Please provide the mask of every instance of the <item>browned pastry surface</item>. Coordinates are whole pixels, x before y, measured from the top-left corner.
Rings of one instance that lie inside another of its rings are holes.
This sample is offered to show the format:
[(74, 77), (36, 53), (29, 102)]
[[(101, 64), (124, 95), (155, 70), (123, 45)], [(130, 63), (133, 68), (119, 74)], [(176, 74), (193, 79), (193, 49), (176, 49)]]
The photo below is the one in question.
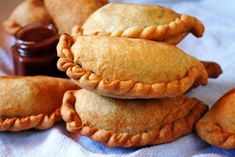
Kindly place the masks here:
[(44, 76), (24, 77), (10, 76), (5, 77), (0, 77), (0, 131), (17, 131), (24, 130), (32, 128), (42, 129), (46, 129), (52, 126), (56, 121), (60, 119), (60, 108), (62, 104), (62, 98), (65, 91), (73, 89), (80, 89), (77, 85), (69, 80), (51, 77)]
[(235, 123), (234, 119), (235, 115), (235, 89), (232, 89), (219, 99), (212, 107), (196, 125), (196, 129), (198, 134), (200, 138), (213, 145), (226, 149), (234, 149), (235, 147)]
[(3, 22), (4, 27), (7, 32), (11, 34), (15, 34), (16, 31), (22, 27), (29, 24), (36, 22), (41, 22), (52, 23), (52, 20), (45, 7), (44, 4), (43, 0), (25, 0), (19, 4), (11, 14), (8, 19)]
[(87, 136), (94, 140), (101, 142), (111, 147), (133, 147), (170, 142), (186, 134), (190, 133), (193, 129), (194, 124), (203, 114), (207, 110), (207, 106), (200, 101), (194, 98), (190, 98), (185, 96), (181, 96), (176, 98), (169, 98), (146, 100), (124, 100), (105, 97), (95, 94), (83, 89), (75, 91), (69, 91), (65, 93), (61, 110), (62, 118), (66, 121), (67, 130), (71, 132), (78, 132), (79, 134)]
[(199, 20), (194, 17), (177, 13), (167, 8), (160, 6), (154, 5), (132, 4), (125, 4), (109, 3), (96, 11), (88, 18), (82, 27), (83, 34), (88, 35), (86, 34), (106, 35), (122, 37), (141, 38), (165, 42), (172, 44), (176, 44), (180, 42), (188, 33), (192, 32), (195, 36), (200, 37), (204, 34), (204, 26)]
[(174, 46), (168, 44), (141, 39), (135, 39), (118, 37), (100, 36), (76, 36), (62, 35), (57, 46), (57, 51), (60, 58), (57, 65), (60, 70), (66, 71), (68, 76), (75, 80), (82, 87), (100, 94), (112, 97), (127, 98), (125, 99), (136, 98), (152, 98), (173, 97), (181, 95), (185, 92), (196, 82), (203, 85), (207, 85), (207, 73), (205, 68), (201, 62), (185, 53)]

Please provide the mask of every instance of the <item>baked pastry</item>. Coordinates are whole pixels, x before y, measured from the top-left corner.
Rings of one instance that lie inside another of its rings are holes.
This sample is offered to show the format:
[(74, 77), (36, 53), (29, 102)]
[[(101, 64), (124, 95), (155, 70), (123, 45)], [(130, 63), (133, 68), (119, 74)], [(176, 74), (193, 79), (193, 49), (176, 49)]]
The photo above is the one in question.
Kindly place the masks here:
[(215, 62), (207, 61), (201, 61), (205, 67), (207, 71), (209, 79), (210, 78), (216, 78), (220, 76), (221, 73), (222, 75), (222, 70), (219, 64)]
[(83, 33), (85, 35), (89, 34), (106, 35), (114, 36), (118, 37), (141, 38), (164, 42), (172, 44), (176, 44), (180, 42), (187, 34), (191, 32), (197, 37), (202, 37), (204, 30), (204, 26), (199, 20), (194, 17), (177, 13), (167, 8), (160, 6), (154, 5), (132, 4), (127, 4), (109, 3), (96, 11), (88, 18), (82, 27)]
[(203, 117), (196, 125), (196, 130), (201, 139), (213, 145), (226, 149), (234, 149), (235, 147), (235, 123), (234, 119), (235, 115), (235, 89), (232, 89), (219, 99), (214, 105)]
[[(207, 61), (201, 61), (201, 63), (205, 66), (208, 76), (208, 78), (213, 78), (213, 79), (217, 78), (222, 74), (222, 70), (219, 64), (215, 62)], [(192, 87), (187, 91), (191, 91), (189, 90), (196, 88), (199, 86), (200, 86), (200, 84), (196, 82), (195, 82)]]
[(72, 26), (77, 25), (82, 26), (82, 25), (89, 15), (103, 5), (107, 3), (107, 0), (58, 0), (44, 0), (47, 9), (49, 13), (53, 19), (60, 33), (71, 33)]
[(60, 58), (56, 66), (62, 71), (66, 71), (68, 76), (73, 79), (82, 87), (86, 89), (91, 90), (99, 94), (107, 96), (127, 99), (138, 98), (152, 98), (173, 97), (181, 95), (185, 92), (196, 82), (199, 84), (206, 85), (208, 78), (206, 70), (202, 63), (196, 59), (190, 56), (174, 46), (164, 43), (156, 42), (148, 40), (105, 36), (74, 36), (74, 37), (64, 34), (60, 38), (57, 48), (58, 55)]
[(10, 34), (15, 34), (17, 30), (18, 30), (22, 27), (35, 22), (39, 22), (52, 23), (52, 20), (46, 9), (44, 5), (43, 0), (25, 0), (19, 4), (11, 14), (8, 19), (3, 22), (4, 27), (7, 33), (8, 32)]
[(111, 147), (133, 147), (157, 144), (170, 142), (182, 136), (192, 132), (194, 124), (203, 114), (207, 110), (207, 106), (200, 101), (194, 98), (190, 98), (185, 96), (181, 96), (176, 98), (169, 98), (146, 100), (141, 99), (133, 100), (129, 100), (117, 99), (105, 97), (95, 94), (83, 89), (75, 91), (69, 91), (65, 93), (61, 110), (62, 117), (66, 124), (67, 130), (71, 132), (77, 132), (82, 135), (88, 136), (94, 140), (101, 142)]
[(52, 126), (56, 121), (61, 119), (60, 108), (62, 104), (62, 98), (65, 91), (79, 88), (76, 84), (68, 80), (51, 77), (42, 76), (26, 77), (8, 76), (6, 77), (0, 77), (0, 131), (19, 131), (28, 129), (33, 128), (42, 129), (46, 129)]

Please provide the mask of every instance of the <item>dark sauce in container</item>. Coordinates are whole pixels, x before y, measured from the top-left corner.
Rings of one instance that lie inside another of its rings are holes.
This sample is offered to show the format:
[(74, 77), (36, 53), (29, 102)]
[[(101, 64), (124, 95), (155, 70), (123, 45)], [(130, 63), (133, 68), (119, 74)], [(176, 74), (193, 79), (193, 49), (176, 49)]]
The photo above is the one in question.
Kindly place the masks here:
[(15, 75), (46, 75), (62, 77), (66, 77), (64, 73), (61, 72), (57, 69), (56, 64), (58, 59), (56, 51), (56, 47), (59, 39), (59, 34), (58, 36), (57, 29), (52, 24), (40, 23), (35, 23), (24, 27), (17, 31), (15, 35), (16, 40), (14, 45), (12, 47), (13, 60), (14, 64), (14, 69)]

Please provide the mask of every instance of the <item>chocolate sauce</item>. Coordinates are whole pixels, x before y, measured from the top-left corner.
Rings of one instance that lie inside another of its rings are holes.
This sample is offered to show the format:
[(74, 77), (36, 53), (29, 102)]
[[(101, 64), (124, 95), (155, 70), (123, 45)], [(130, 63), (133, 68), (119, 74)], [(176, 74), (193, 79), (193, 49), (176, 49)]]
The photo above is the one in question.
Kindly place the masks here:
[(56, 28), (51, 24), (39, 23), (35, 23), (21, 28), (15, 35), (16, 40), (14, 45), (12, 47), (13, 59), (14, 65), (14, 69), (15, 75), (47, 75), (54, 76), (65, 77), (64, 73), (61, 72), (57, 69), (56, 64), (58, 58), (56, 54), (56, 46), (58, 42), (59, 38)]

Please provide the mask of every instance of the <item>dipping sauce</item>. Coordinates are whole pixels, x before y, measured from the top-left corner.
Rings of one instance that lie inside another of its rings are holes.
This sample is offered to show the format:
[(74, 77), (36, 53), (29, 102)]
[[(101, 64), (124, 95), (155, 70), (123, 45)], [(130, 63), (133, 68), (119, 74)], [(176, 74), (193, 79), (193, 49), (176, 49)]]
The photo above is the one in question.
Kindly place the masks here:
[(45, 27), (39, 27), (41, 28), (36, 27), (34, 28), (30, 28), (32, 29), (27, 30), (27, 32), (23, 32), (20, 36), (20, 40), (31, 42), (40, 42), (52, 37), (56, 35), (56, 34), (57, 33), (52, 30)]
[(35, 23), (24, 27), (17, 31), (15, 35), (16, 40), (14, 45), (12, 47), (13, 60), (14, 64), (14, 69), (15, 75), (48, 75), (53, 76), (66, 77), (64, 73), (59, 71), (56, 66), (57, 61), (58, 59), (57, 55), (56, 48), (59, 38), (57, 33), (57, 29), (51, 24), (39, 23)]

